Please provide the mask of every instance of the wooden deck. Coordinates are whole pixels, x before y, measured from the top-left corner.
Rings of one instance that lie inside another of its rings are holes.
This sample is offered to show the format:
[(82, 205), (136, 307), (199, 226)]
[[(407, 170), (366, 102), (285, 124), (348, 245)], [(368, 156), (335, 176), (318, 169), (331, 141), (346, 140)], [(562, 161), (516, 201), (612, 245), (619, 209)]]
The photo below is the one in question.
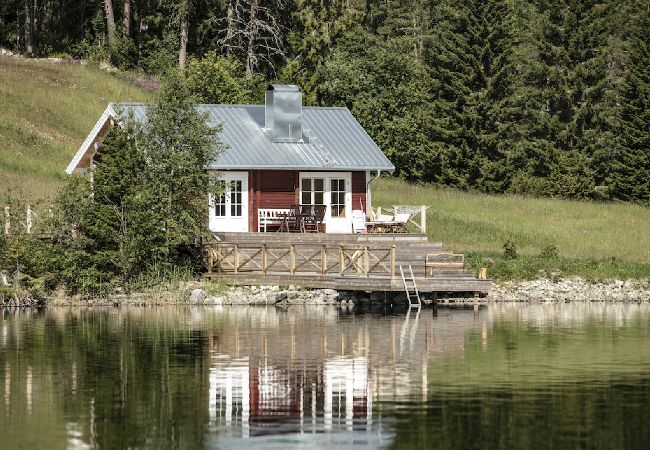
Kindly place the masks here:
[[(269, 284), (274, 285), (296, 285), (308, 288), (329, 288), (337, 290), (382, 291), (403, 291), (404, 287), (400, 276), (399, 267), (411, 265), (417, 280), (418, 289), (423, 293), (464, 293), (487, 294), (493, 285), (490, 280), (478, 279), (474, 273), (465, 270), (463, 263), (445, 263), (449, 257), (463, 256), (444, 253), (442, 243), (428, 242), (426, 234), (339, 234), (257, 233), (219, 233), (214, 235), (214, 241), (206, 245), (206, 277), (222, 279), (234, 284), (245, 285)], [(424, 269), (427, 255), (433, 260), (440, 256), (440, 264)]]

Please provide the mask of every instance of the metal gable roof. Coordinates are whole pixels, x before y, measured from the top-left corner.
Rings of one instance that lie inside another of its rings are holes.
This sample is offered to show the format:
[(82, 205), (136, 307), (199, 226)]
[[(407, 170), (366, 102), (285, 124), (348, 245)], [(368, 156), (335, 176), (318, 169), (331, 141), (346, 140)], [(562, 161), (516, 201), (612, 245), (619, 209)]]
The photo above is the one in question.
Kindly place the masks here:
[[(220, 140), (228, 147), (209, 168), (226, 170), (231, 169), (274, 169), (335, 170), (381, 170), (394, 171), (393, 165), (360, 125), (347, 108), (331, 107), (302, 107), (303, 143), (272, 142), (263, 130), (265, 107), (261, 105), (198, 105), (196, 109), (207, 114), (209, 125), (223, 124)], [(146, 120), (146, 104), (114, 104), (112, 110), (122, 110), (125, 116), (132, 110), (134, 118), (141, 121)]]

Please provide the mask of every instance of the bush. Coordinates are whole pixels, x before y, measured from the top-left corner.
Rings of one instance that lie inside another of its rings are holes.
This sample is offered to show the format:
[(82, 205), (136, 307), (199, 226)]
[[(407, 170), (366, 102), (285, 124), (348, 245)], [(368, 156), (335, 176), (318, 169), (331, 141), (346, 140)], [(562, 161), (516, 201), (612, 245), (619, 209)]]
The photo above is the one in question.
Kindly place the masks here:
[(517, 246), (515, 242), (511, 239), (508, 239), (503, 245), (504, 253), (504, 257), (507, 259), (516, 259), (517, 257)]
[(559, 254), (558, 250), (556, 246), (552, 244), (550, 244), (543, 247), (539, 255), (540, 258), (547, 259), (553, 259), (558, 258)]

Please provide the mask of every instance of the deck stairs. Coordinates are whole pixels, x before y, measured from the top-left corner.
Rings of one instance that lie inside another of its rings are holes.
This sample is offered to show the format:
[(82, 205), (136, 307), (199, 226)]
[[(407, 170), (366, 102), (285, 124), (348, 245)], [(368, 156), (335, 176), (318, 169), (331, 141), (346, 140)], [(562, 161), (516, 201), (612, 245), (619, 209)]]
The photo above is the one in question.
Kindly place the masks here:
[(400, 273), (403, 283), (409, 306), (409, 307), (415, 307), (420, 308), (422, 303), (417, 286), (416, 281), (411, 264), (408, 265), (408, 271), (405, 276), (403, 265), (400, 264)]

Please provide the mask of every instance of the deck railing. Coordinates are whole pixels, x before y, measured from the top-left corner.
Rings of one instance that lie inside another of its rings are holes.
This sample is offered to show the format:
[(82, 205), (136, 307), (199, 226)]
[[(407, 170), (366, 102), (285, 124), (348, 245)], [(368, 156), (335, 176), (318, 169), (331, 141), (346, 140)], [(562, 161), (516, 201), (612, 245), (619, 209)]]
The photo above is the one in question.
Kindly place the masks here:
[(370, 277), (374, 276), (395, 277), (395, 246), (378, 247), (363, 245), (349, 245), (287, 244), (280, 243), (266, 244), (243, 244), (218, 242), (207, 247), (207, 272), (221, 272), (232, 273), (255, 272), (263, 274), (309, 274), (325, 276), (356, 277)]

